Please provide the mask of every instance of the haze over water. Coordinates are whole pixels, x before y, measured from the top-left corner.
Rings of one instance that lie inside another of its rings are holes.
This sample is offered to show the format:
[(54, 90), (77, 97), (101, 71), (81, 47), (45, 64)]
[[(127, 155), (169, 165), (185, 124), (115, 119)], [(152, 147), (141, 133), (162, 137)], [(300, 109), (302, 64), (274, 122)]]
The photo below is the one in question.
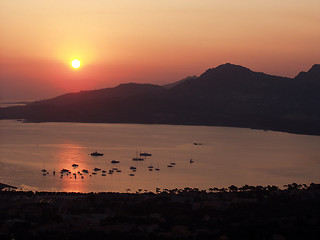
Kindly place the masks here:
[[(20, 187), (26, 190), (74, 191), (81, 192), (110, 191), (125, 192), (127, 188), (133, 191), (140, 189), (154, 191), (157, 187), (170, 189), (174, 188), (195, 187), (202, 189), (207, 189), (211, 187), (226, 187), (232, 184), (242, 186), (246, 184), (253, 185), (282, 185), (294, 182), (303, 183), (319, 182), (320, 160), (320, 136), (313, 136), (299, 135), (277, 132), (235, 128), (215, 127), (126, 124), (49, 123), (24, 123), (8, 120), (0, 121), (0, 150), (1, 154), (0, 163), (0, 181), (9, 184)], [(123, 171), (102, 177), (101, 172), (91, 177), (87, 173), (82, 180), (79, 175), (76, 179), (67, 177), (60, 178), (60, 170), (65, 167), (73, 173), (86, 169), (91, 173), (95, 167), (107, 170), (117, 167)], [(153, 154), (142, 162), (131, 161), (139, 150)], [(89, 154), (96, 150), (105, 154), (101, 157), (93, 157)], [(129, 166), (137, 166), (136, 176), (129, 176), (131, 172)], [(41, 171), (44, 167), (51, 173), (44, 177)], [(147, 170), (151, 165), (155, 168), (160, 168), (159, 172)], [(119, 160), (120, 164), (110, 164), (111, 160)], [(171, 168), (166, 167), (172, 162), (176, 162), (175, 166)], [(71, 168), (74, 163), (79, 164), (79, 168)], [(195, 141), (204, 145), (194, 145)], [(56, 176), (51, 175), (55, 168)], [(190, 163), (191, 158), (195, 161)]]

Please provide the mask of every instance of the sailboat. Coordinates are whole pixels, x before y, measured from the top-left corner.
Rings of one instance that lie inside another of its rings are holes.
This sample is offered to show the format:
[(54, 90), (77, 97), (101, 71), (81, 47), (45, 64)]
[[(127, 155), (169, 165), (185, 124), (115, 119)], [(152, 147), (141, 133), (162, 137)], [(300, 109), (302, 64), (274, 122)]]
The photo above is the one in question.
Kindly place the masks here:
[(155, 168), (155, 171), (159, 171), (160, 170), (159, 165), (160, 164), (157, 164), (157, 168)]
[(41, 171), (41, 172), (46, 173), (47, 171), (45, 168), (45, 160), (44, 162), (44, 167)]
[(144, 161), (145, 158), (138, 157), (138, 151), (136, 151), (136, 157), (132, 158), (133, 161)]

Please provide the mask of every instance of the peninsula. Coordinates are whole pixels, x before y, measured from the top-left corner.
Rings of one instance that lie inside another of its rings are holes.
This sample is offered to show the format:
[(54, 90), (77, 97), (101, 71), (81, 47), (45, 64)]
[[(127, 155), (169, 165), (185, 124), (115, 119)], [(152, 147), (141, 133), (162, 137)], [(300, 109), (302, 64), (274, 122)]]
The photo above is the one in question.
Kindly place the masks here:
[(309, 71), (300, 73), (294, 78), (275, 76), (253, 71), (245, 67), (228, 63), (214, 68), (210, 68), (198, 77), (194, 76), (163, 86), (148, 84), (140, 84), (132, 83), (124, 84), (111, 88), (70, 93), (50, 99), (28, 103), (24, 106), (9, 107), (0, 109), (0, 119), (23, 119), (29, 122), (76, 122), (99, 123), (125, 123), (198, 125), (239, 127), (280, 131), (302, 134), (320, 135), (320, 64), (315, 64)]

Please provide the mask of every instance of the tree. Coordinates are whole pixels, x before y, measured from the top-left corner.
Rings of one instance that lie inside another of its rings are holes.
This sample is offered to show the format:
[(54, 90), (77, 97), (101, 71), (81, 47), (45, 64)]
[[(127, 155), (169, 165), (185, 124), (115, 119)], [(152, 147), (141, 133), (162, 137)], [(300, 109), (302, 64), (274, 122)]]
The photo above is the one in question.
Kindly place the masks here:
[(232, 185), (227, 188), (229, 188), (229, 192), (237, 192), (238, 191), (238, 187), (234, 186), (236, 185)]

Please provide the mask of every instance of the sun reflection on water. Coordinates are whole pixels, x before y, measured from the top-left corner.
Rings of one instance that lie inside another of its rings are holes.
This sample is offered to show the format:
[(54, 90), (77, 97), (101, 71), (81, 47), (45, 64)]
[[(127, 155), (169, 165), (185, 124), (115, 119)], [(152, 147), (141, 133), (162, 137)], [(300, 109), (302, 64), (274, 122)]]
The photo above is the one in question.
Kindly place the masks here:
[[(61, 187), (62, 191), (69, 192), (88, 192), (89, 189), (87, 185), (89, 176), (89, 174), (82, 173), (82, 169), (88, 169), (89, 167), (87, 163), (86, 158), (88, 156), (87, 149), (76, 144), (61, 144), (59, 148), (59, 152), (57, 154), (57, 158), (56, 162), (58, 167), (56, 170), (56, 175), (61, 178)], [(67, 169), (72, 173), (68, 174), (62, 174), (59, 172), (63, 169)], [(72, 164), (77, 164), (77, 167), (73, 167)], [(79, 171), (81, 174), (80, 176)]]

